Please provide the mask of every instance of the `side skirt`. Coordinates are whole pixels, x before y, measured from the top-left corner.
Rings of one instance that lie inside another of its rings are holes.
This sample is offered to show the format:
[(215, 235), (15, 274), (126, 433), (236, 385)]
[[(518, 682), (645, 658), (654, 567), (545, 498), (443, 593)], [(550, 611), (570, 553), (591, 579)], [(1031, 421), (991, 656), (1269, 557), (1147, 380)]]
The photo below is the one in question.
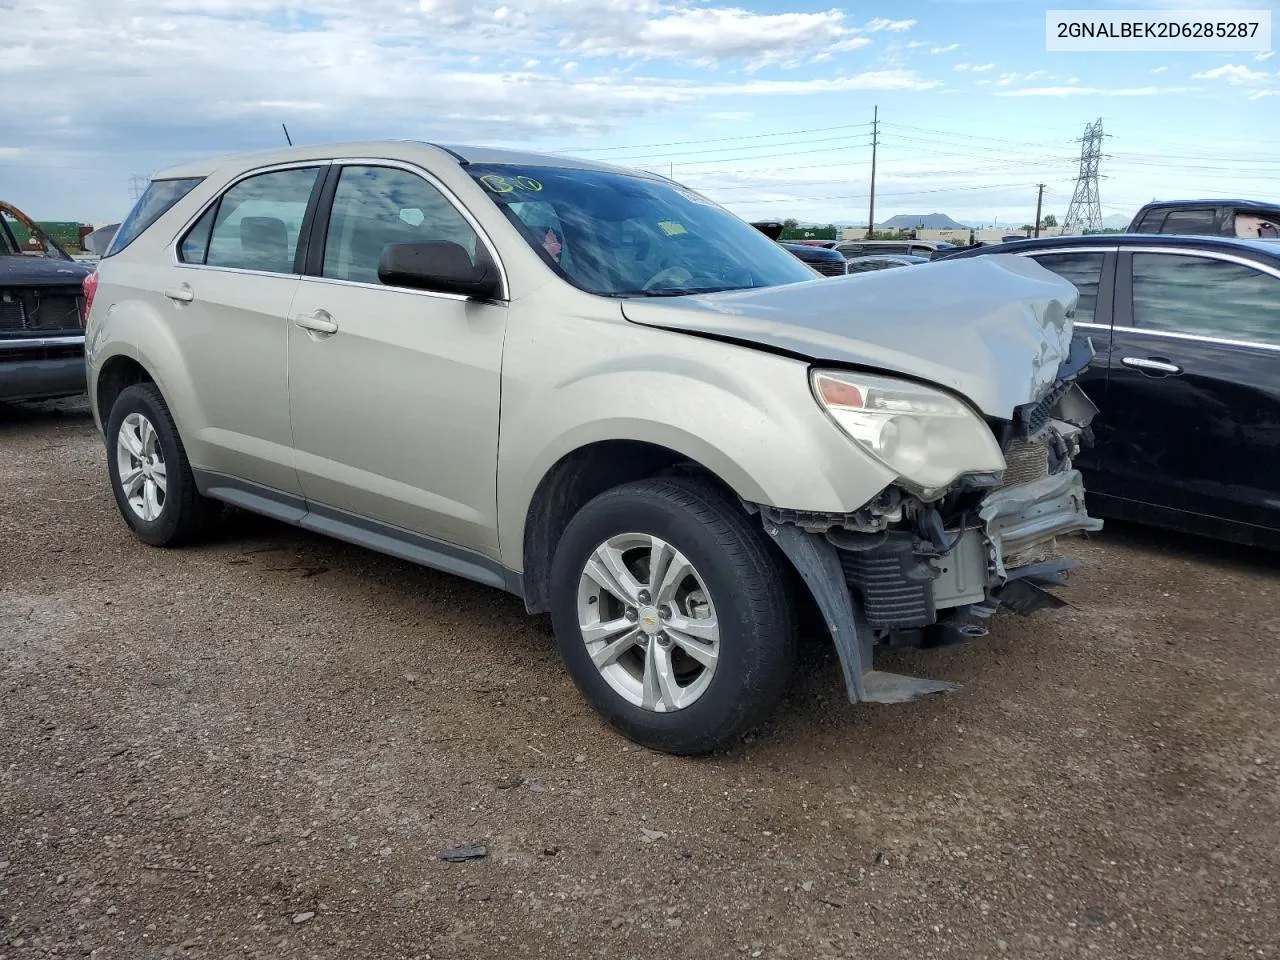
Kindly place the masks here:
[(197, 487), (202, 494), (249, 511), (379, 552), (523, 596), (521, 576), (484, 555), (379, 521), (308, 501), (303, 498), (268, 487), (217, 473), (192, 469)]

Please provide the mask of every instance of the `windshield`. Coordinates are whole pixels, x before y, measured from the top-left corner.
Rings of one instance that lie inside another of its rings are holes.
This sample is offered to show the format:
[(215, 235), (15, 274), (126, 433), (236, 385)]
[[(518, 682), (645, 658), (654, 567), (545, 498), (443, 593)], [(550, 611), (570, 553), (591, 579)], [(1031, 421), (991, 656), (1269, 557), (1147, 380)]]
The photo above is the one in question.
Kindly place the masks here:
[(471, 165), (467, 169), (505, 213), (541, 258), (567, 281), (588, 292), (608, 296), (668, 296), (746, 288), (767, 287), (818, 279), (814, 271), (747, 223), (695, 193), (670, 182), (613, 172), (504, 165)]
[(18, 255), (42, 257), (64, 260), (71, 259), (40, 226), (11, 204), (0, 202), (0, 255)]

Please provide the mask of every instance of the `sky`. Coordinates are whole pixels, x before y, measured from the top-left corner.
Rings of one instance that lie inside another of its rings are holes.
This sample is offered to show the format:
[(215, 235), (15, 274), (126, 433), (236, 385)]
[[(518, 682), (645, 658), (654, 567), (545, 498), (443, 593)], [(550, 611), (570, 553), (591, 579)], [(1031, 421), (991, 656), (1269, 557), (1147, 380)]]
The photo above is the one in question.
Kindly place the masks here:
[(1027, 223), (1034, 215), (1037, 184), (1045, 183), (1045, 211), (1062, 217), (1072, 196), (1084, 125), (1101, 117), (1106, 134), (1100, 191), (1104, 216), (1126, 217), (1151, 199), (1223, 196), (1275, 199), (1280, 193), (1280, 57), (1269, 53), (1045, 52), (1045, 8), (1269, 8), (1280, 34), (1280, 4), (1257, 0), (1123, 1), (915, 0), (830, 4), (797, 0), (118, 0), (0, 0), (0, 195), (40, 220), (118, 221), (130, 208), (136, 181), (178, 161), (283, 146), (283, 122), (296, 144), (382, 137), (499, 145), (570, 154), (660, 171), (705, 193), (743, 217), (866, 223), (874, 110), (879, 109), (876, 219), (940, 211), (968, 223)]

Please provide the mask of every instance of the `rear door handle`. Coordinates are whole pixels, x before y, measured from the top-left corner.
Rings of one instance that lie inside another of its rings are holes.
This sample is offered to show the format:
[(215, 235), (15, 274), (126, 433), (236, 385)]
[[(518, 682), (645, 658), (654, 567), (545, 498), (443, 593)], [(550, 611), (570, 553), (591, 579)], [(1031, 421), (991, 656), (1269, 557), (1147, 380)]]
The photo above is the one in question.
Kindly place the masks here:
[(318, 310), (311, 314), (301, 315), (294, 317), (294, 325), (306, 330), (327, 335), (337, 333), (339, 326), (325, 310)]
[(176, 288), (169, 288), (164, 291), (164, 295), (173, 301), (180, 303), (189, 303), (195, 300), (194, 290), (185, 282)]
[(1182, 367), (1163, 359), (1157, 358), (1125, 357), (1120, 361), (1126, 366), (1144, 372), (1165, 374), (1169, 375), (1182, 373)]

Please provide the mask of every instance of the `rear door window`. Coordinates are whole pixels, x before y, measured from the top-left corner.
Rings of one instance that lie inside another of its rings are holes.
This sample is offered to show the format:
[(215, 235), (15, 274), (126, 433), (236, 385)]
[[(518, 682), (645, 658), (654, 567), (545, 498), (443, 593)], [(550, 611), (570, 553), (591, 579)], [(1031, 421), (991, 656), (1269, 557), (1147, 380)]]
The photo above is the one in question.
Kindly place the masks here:
[(203, 178), (185, 178), (181, 179), (152, 180), (129, 214), (117, 230), (104, 257), (110, 257), (123, 250), (178, 202), (202, 182)]
[(180, 252), (184, 262), (229, 268), (288, 274), (295, 273), (295, 256), (308, 205), (320, 168), (310, 167), (269, 172), (242, 180), (225, 192), (214, 209), (201, 217), (183, 239)]
[(1032, 257), (1037, 263), (1074, 284), (1079, 292), (1075, 323), (1093, 323), (1095, 319), (1099, 287), (1106, 254), (1081, 252), (1048, 254)]
[(1215, 208), (1174, 209), (1166, 218), (1160, 232), (1165, 234), (1210, 235), (1218, 233)]
[(1132, 259), (1133, 321), (1138, 328), (1280, 346), (1280, 279), (1245, 265), (1206, 257), (1158, 253), (1134, 253)]

